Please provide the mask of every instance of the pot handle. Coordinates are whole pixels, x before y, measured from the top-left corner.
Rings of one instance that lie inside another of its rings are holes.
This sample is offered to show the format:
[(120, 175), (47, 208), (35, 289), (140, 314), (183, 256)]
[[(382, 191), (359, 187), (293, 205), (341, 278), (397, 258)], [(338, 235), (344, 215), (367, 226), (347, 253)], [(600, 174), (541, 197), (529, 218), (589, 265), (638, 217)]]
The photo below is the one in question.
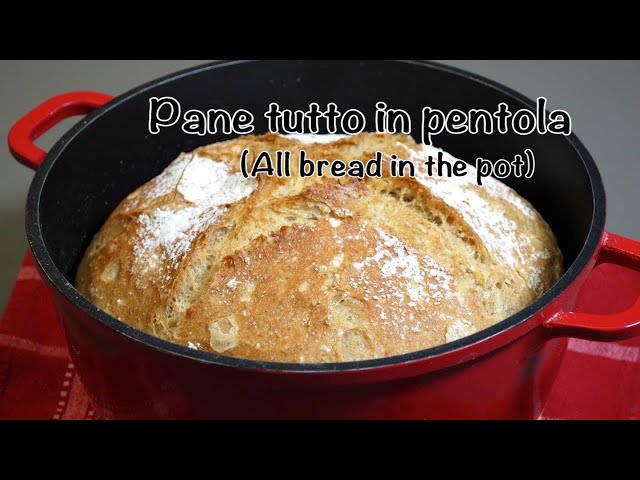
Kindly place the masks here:
[(86, 91), (78, 91), (58, 95), (47, 100), (29, 112), (16, 122), (9, 131), (8, 142), (11, 153), (16, 160), (31, 169), (37, 169), (46, 156), (46, 152), (32, 143), (48, 130), (66, 118), (77, 115), (84, 115), (102, 106), (111, 100), (113, 96), (96, 92)]
[[(631, 307), (624, 311), (612, 314), (595, 314), (561, 311), (555, 314), (542, 325), (561, 334), (593, 340), (605, 341), (626, 339), (640, 334), (640, 296)], [(640, 272), (640, 242), (629, 239), (609, 232), (605, 232), (603, 244), (596, 260), (596, 265), (602, 263), (611, 263), (629, 268)]]

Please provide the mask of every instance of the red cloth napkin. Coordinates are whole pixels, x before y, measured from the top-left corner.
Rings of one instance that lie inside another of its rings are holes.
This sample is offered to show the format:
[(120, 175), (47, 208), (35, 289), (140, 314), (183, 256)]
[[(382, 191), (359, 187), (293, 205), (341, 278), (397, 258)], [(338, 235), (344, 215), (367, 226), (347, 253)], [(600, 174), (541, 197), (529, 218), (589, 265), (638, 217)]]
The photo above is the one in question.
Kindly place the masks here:
[(52, 303), (50, 294), (36, 269), (31, 255), (27, 254), (24, 259), (6, 309), (0, 323), (0, 419), (91, 419), (94, 414), (86, 394), (70, 360), (57, 312)]
[[(29, 253), (24, 260), (6, 310), (0, 322), (0, 419), (94, 419), (94, 411), (69, 358), (58, 315), (53, 305), (49, 294), (34, 265), (32, 257)], [(554, 419), (640, 419), (640, 338), (616, 343), (601, 343), (572, 339), (554, 387), (541, 418)], [(599, 266), (590, 277), (578, 300), (578, 309), (600, 313), (606, 313), (628, 307), (634, 299), (609, 292), (611, 284), (619, 285), (622, 281), (640, 291), (640, 274), (616, 266), (604, 264)], [(619, 275), (612, 283), (611, 276), (619, 268)], [(624, 290), (633, 293), (632, 287)]]

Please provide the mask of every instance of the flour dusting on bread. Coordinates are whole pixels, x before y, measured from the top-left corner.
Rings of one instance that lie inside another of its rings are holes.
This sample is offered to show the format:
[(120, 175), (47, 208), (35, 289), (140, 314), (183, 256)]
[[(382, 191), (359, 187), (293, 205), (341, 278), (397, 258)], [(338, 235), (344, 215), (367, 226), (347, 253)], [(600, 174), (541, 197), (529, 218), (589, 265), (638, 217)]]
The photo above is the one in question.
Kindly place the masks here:
[(251, 194), (258, 184), (255, 178), (244, 178), (240, 172), (230, 174), (228, 164), (203, 157), (194, 154), (186, 166), (177, 185), (177, 190), (187, 202), (198, 204), (205, 204), (211, 206), (218, 206), (233, 203)]
[[(537, 248), (531, 244), (537, 239), (521, 229), (507, 209), (503, 205), (491, 201), (494, 197), (499, 197), (508, 202), (528, 218), (535, 221), (538, 217), (534, 209), (506, 185), (491, 177), (484, 179), (482, 187), (476, 184), (476, 168), (468, 164), (465, 176), (447, 178), (428, 175), (423, 163), (430, 156), (437, 158), (438, 152), (442, 152), (445, 160), (453, 164), (457, 159), (446, 152), (431, 146), (423, 145), (418, 149), (411, 152), (410, 157), (417, 166), (417, 179), (435, 195), (462, 214), (466, 223), (477, 233), (490, 254), (503, 259), (512, 267), (525, 270), (524, 276), (530, 280), (529, 284), (536, 290), (541, 289), (542, 283), (538, 268), (527, 264), (531, 250)], [(542, 249), (534, 255), (550, 255), (550, 251)]]
[[(256, 188), (257, 182), (254, 178), (245, 179), (240, 173), (230, 174), (227, 164), (194, 155), (182, 155), (171, 165), (149, 191), (149, 198), (155, 199), (170, 192), (175, 189), (189, 205), (182, 208), (160, 207), (147, 214), (142, 214), (137, 218), (140, 225), (138, 232), (139, 239), (134, 246), (134, 254), (142, 275), (147, 275), (151, 269), (176, 269), (181, 259), (189, 250), (197, 235), (212, 225), (226, 206), (248, 196)], [(169, 276), (165, 275), (161, 279), (167, 280)]]

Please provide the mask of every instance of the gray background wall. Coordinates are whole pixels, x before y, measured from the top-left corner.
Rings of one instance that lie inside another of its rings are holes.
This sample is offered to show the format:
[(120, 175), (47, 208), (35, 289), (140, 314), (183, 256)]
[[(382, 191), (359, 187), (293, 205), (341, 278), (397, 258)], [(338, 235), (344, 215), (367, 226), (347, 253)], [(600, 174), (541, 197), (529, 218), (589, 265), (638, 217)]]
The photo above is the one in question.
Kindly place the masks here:
[[(608, 195), (608, 227), (617, 233), (640, 239), (640, 193), (638, 189), (640, 169), (640, 61), (448, 61), (442, 62), (478, 73), (507, 85), (532, 98), (543, 95), (549, 99), (549, 109), (563, 108), (571, 114), (575, 131), (591, 152), (601, 169)], [(137, 85), (173, 71), (199, 64), (205, 60), (188, 61), (0, 61), (0, 207), (0, 311), (3, 310), (26, 246), (23, 223), (24, 202), (32, 173), (13, 160), (4, 146), (6, 134), (13, 122), (44, 99), (59, 93), (72, 90), (94, 90), (112, 94), (119, 94)], [(43, 148), (48, 149), (74, 122), (69, 120), (40, 139), (37, 143)]]

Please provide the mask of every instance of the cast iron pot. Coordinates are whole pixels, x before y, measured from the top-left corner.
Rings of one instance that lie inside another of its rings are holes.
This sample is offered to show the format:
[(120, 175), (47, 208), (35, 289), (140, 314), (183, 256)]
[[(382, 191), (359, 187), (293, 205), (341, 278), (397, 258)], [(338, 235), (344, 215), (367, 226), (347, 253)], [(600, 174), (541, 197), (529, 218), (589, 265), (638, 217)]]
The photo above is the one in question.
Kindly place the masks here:
[[(535, 106), (530, 100), (504, 86), (472, 74), (433, 63), (370, 61), (264, 61), (214, 63), (164, 77), (116, 98), (92, 92), (74, 92), (51, 98), (18, 121), (8, 136), (13, 157), (36, 171), (27, 199), (26, 224), (29, 245), (59, 310), (72, 359), (99, 415), (108, 418), (534, 418), (539, 415), (571, 335), (601, 340), (621, 339), (640, 333), (640, 300), (621, 314), (599, 315), (572, 312), (577, 292), (596, 264), (607, 261), (628, 267), (631, 273), (640, 268), (640, 243), (605, 232), (605, 193), (594, 161), (575, 135), (438, 135), (434, 142), (461, 159), (510, 158), (530, 147), (536, 155), (537, 169), (532, 179), (506, 181), (534, 204), (553, 228), (565, 257), (567, 271), (558, 283), (530, 306), (493, 327), (457, 341), (418, 352), (377, 360), (332, 364), (293, 364), (252, 361), (192, 350), (159, 339), (132, 328), (96, 308), (72, 286), (76, 268), (88, 243), (117, 204), (130, 192), (156, 175), (182, 151), (230, 138), (224, 135), (193, 136), (185, 134), (178, 125), (151, 136), (148, 130), (148, 98), (174, 96), (186, 109), (246, 108), (256, 115), (256, 133), (266, 132), (266, 121), (261, 115), (272, 101), (284, 108), (305, 109), (310, 102), (336, 102), (341, 109), (357, 108), (371, 115), (378, 100), (413, 113), (414, 138), (420, 139), (420, 110), (426, 105), (443, 110), (481, 108), (494, 112), (499, 102), (507, 103), (511, 111)], [(62, 119), (77, 114), (88, 114), (46, 154), (32, 141)]]

